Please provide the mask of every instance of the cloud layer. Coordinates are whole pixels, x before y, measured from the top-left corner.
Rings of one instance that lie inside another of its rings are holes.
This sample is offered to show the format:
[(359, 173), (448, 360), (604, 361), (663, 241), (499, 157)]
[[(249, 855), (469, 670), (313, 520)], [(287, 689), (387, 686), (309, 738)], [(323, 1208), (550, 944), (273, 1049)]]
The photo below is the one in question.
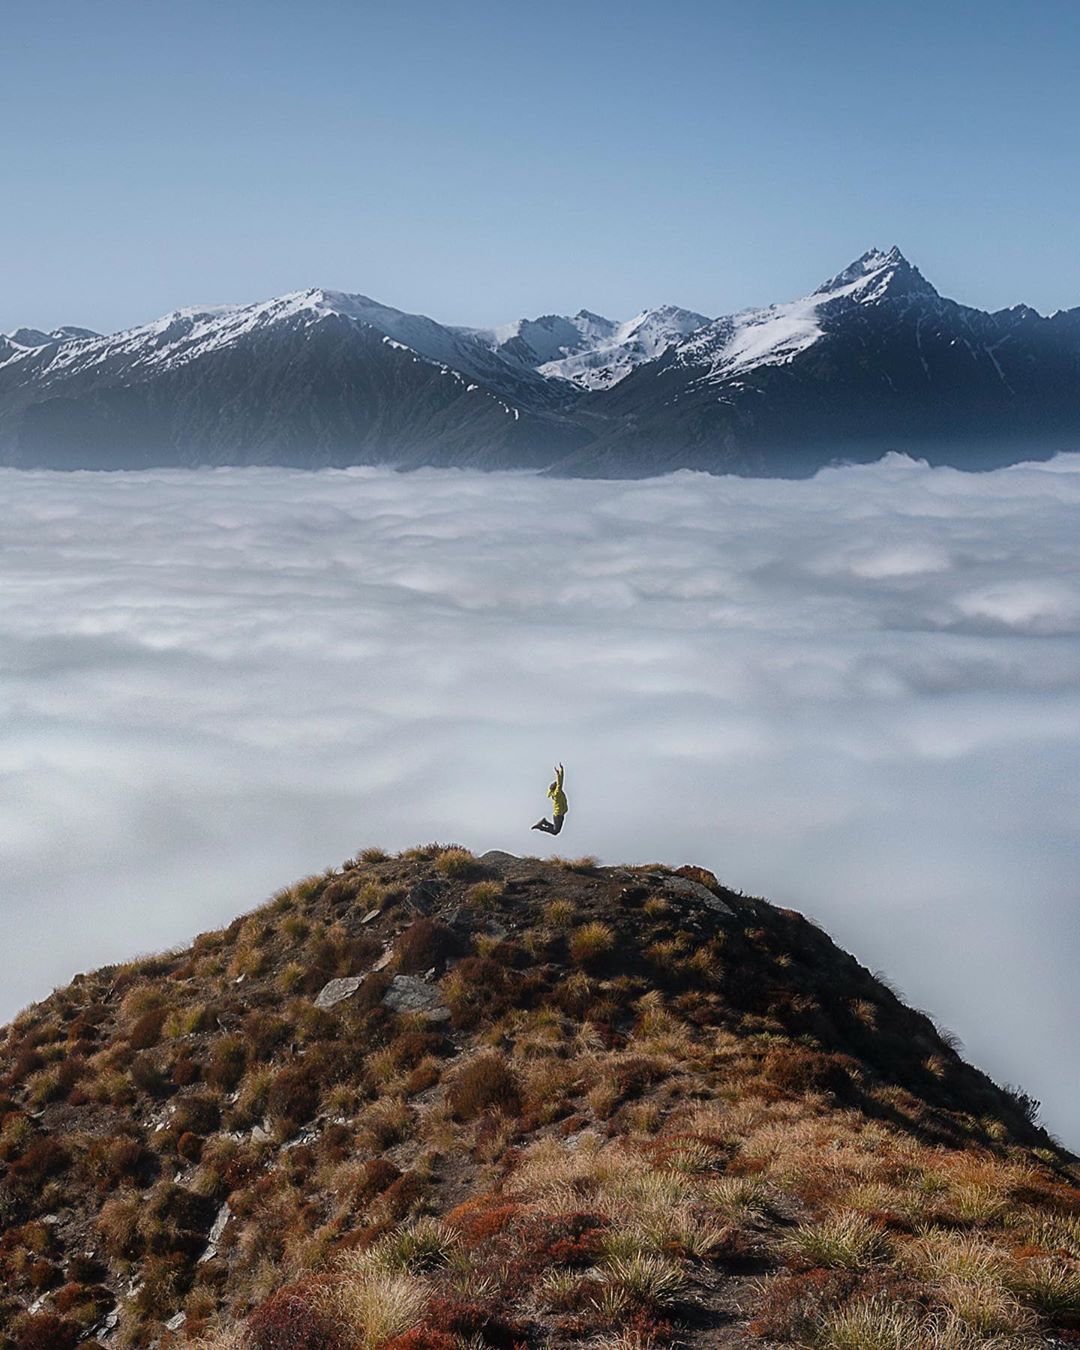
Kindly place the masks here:
[(977, 1063), (1042, 1098), (1048, 1125), (1080, 1145), (1077, 859), (1080, 849), (1080, 455), (973, 477), (892, 458), (877, 466), (826, 471), (810, 482), (748, 481), (684, 474), (643, 482), (559, 482), (526, 475), (358, 470), (309, 474), (270, 470), (57, 475), (0, 471), (0, 895), (6, 942), (0, 1018), (88, 966), (179, 942), (252, 906), (283, 883), (377, 842), (393, 849), (435, 838), (532, 853), (552, 760), (565, 759), (571, 814), (559, 851), (710, 866), (729, 884), (802, 909), (961, 1035)]

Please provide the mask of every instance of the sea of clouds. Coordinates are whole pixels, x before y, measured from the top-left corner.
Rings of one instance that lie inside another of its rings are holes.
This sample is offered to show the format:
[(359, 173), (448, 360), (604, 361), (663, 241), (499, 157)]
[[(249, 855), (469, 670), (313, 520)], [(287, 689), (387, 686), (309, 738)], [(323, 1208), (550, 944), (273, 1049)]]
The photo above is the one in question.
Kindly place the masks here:
[(0, 1018), (91, 966), (178, 943), (253, 906), (282, 885), (375, 843), (394, 849), (432, 840), (541, 853), (551, 842), (527, 828), (543, 811), (553, 760), (566, 761), (570, 816), (556, 851), (617, 861), (698, 862), (730, 885), (803, 910), (961, 1037), (980, 1066), (1042, 1099), (1047, 1125), (1080, 1146), (1076, 1029), (1080, 1024), (1080, 455), (979, 475), (966, 475), (893, 457), (873, 467), (831, 469), (806, 482), (750, 481), (685, 473), (643, 482), (556, 481), (531, 475), (355, 470), (310, 474), (274, 469), (67, 475), (0, 471), (0, 896), (4, 934)]

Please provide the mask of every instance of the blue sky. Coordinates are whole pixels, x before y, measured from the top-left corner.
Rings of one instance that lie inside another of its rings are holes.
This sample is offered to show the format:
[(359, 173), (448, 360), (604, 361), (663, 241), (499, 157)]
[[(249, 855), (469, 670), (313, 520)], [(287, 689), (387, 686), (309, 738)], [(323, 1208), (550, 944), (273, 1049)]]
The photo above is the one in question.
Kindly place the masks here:
[(451, 322), (482, 323), (583, 306), (620, 317), (648, 304), (675, 302), (713, 314), (804, 293), (870, 245), (897, 243), (943, 292), (990, 309), (1024, 300), (1045, 311), (1080, 304), (1080, 176), (1074, 91), (1080, 86), (1080, 4), (792, 2), (520, 3), (516, 0), (349, 2), (78, 0), (0, 1), (0, 325), (77, 323), (107, 330), (146, 320), (181, 304), (249, 300), (314, 284), (356, 291)]

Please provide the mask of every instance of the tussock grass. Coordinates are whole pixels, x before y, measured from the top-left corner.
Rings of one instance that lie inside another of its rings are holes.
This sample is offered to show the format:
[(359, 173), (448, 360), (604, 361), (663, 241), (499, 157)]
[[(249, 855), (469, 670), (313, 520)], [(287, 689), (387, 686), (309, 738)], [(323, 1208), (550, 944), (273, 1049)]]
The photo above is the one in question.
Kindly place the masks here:
[(920, 1319), (909, 1309), (883, 1298), (875, 1298), (857, 1302), (828, 1314), (823, 1320), (815, 1342), (823, 1350), (911, 1350), (924, 1344)]
[(558, 897), (548, 902), (544, 908), (544, 916), (548, 924), (556, 930), (567, 928), (573, 921), (577, 912), (577, 907), (573, 901), (566, 898)]
[(1004, 1286), (992, 1280), (954, 1277), (939, 1280), (937, 1287), (939, 1297), (955, 1318), (981, 1337), (1025, 1335), (1034, 1331), (1037, 1321), (1033, 1313), (1008, 1292)]
[(323, 1303), (358, 1350), (376, 1350), (388, 1340), (405, 1332), (418, 1321), (428, 1298), (428, 1287), (422, 1279), (407, 1273), (391, 1273), (372, 1270), (358, 1273), (331, 1286), (323, 1295)]
[(461, 1249), (459, 1234), (445, 1222), (425, 1217), (395, 1228), (367, 1249), (348, 1253), (339, 1260), (339, 1269), (348, 1274), (361, 1276), (402, 1273), (415, 1275), (428, 1272), (448, 1264)]
[(737, 1220), (761, 1213), (767, 1207), (768, 1199), (766, 1186), (756, 1178), (725, 1177), (709, 1184), (707, 1193), (710, 1204), (728, 1219)]
[(978, 1236), (940, 1228), (925, 1230), (916, 1241), (907, 1244), (900, 1250), (900, 1260), (904, 1266), (919, 1278), (928, 1281), (939, 1279), (965, 1281), (981, 1286), (992, 1284), (1000, 1285), (1008, 1259), (1007, 1252)]
[(492, 907), (504, 893), (504, 886), (502, 882), (494, 880), (485, 880), (472, 884), (465, 893), (466, 902), (475, 906), (480, 909), (487, 909)]
[(1071, 1216), (1061, 1215), (1025, 1215), (1019, 1226), (1031, 1244), (1042, 1247), (1051, 1252), (1061, 1252), (1080, 1263), (1080, 1214)]
[(1072, 1267), (1055, 1258), (1036, 1258), (1021, 1262), (1005, 1274), (1005, 1281), (1010, 1290), (1042, 1316), (1053, 1320), (1068, 1319), (1072, 1321), (1080, 1318), (1080, 1268)]
[(587, 968), (603, 959), (614, 949), (615, 937), (613, 930), (605, 923), (598, 921), (592, 921), (577, 928), (571, 936), (569, 948), (571, 959), (576, 963)]
[(889, 1245), (881, 1229), (858, 1213), (842, 1212), (799, 1227), (786, 1238), (782, 1245), (786, 1253), (813, 1266), (849, 1270), (861, 1270), (886, 1259), (889, 1254)]
[(658, 1255), (637, 1253), (624, 1257), (614, 1257), (607, 1262), (602, 1277), (605, 1284), (648, 1306), (669, 1307), (677, 1303), (688, 1283), (686, 1275), (679, 1263)]
[(663, 1160), (664, 1167), (677, 1171), (693, 1174), (710, 1174), (716, 1171), (718, 1164), (718, 1154), (716, 1148), (707, 1141), (693, 1137), (677, 1139)]
[(477, 859), (472, 852), (460, 847), (452, 847), (440, 851), (434, 860), (434, 868), (442, 876), (449, 879), (465, 879), (475, 874), (479, 866)]

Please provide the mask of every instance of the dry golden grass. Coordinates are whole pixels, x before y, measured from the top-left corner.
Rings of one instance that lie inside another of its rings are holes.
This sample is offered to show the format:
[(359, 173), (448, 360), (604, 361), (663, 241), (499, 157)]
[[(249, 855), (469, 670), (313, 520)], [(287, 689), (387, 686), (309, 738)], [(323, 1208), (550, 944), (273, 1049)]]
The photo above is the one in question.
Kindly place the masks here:
[(435, 870), (442, 876), (449, 879), (467, 879), (477, 871), (478, 864), (474, 854), (464, 848), (454, 847), (440, 851), (434, 861)]
[(564, 929), (572, 923), (577, 913), (577, 907), (573, 901), (567, 898), (557, 897), (547, 903), (544, 908), (544, 916), (548, 924), (555, 929)]
[(391, 1273), (373, 1270), (357, 1273), (330, 1286), (324, 1296), (324, 1304), (357, 1350), (375, 1350), (391, 1338), (405, 1332), (417, 1322), (428, 1297), (427, 1287), (423, 1281), (408, 1273)]
[(570, 956), (575, 963), (587, 966), (605, 957), (613, 950), (615, 943), (614, 931), (606, 924), (599, 921), (592, 921), (581, 926), (574, 931), (570, 939)]
[(858, 1302), (828, 1314), (823, 1321), (815, 1343), (825, 1350), (911, 1350), (924, 1344), (922, 1323), (914, 1312), (885, 1298), (876, 1298)]
[(464, 897), (466, 902), (481, 909), (491, 908), (502, 895), (504, 890), (503, 883), (493, 880), (484, 880), (473, 884), (467, 890)]
[(853, 1270), (860, 1270), (889, 1259), (890, 1249), (882, 1230), (862, 1215), (849, 1212), (841, 1212), (798, 1227), (784, 1240), (783, 1251), (813, 1267)]

